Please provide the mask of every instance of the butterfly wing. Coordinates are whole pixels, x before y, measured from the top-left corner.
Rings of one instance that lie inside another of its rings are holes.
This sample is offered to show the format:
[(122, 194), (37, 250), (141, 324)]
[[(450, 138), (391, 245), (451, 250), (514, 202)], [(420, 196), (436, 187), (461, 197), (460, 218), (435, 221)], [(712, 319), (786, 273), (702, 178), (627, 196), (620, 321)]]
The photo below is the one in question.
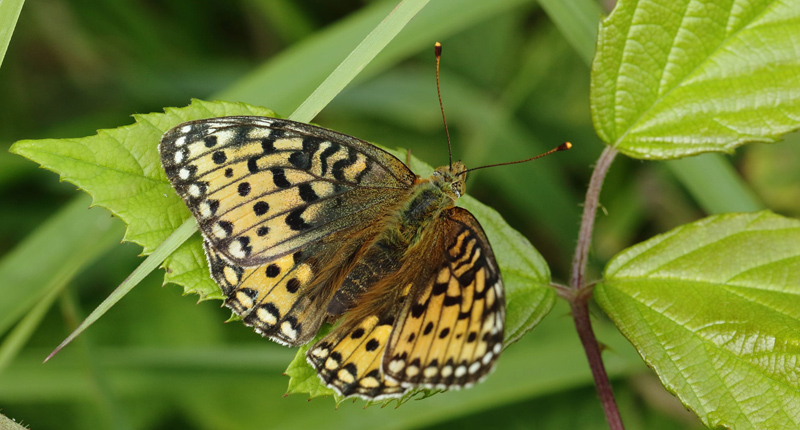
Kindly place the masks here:
[(369, 401), (401, 396), (410, 388), (385, 378), (381, 367), (383, 355), (392, 330), (393, 322), (391, 315), (397, 312), (390, 306), (370, 306), (364, 309), (363, 302), (357, 310), (369, 309), (363, 319), (356, 319), (346, 315), (340, 325), (313, 346), (306, 354), (307, 360), (316, 370), (322, 381), (340, 395), (346, 397), (356, 395)]
[(193, 213), (203, 235), (212, 275), (228, 297), (226, 304), (264, 335), (287, 345), (300, 345), (312, 338), (323, 320), (327, 303), (361, 242), (375, 232), (364, 225), (373, 225), (404, 196), (416, 177), (401, 161), (371, 144), (349, 136), (306, 124), (266, 117), (224, 117), (184, 123), (166, 132), (159, 147), (163, 166), (171, 183)]
[(343, 396), (356, 395), (369, 400), (400, 396), (413, 387), (440, 388), (458, 388), (471, 385), (490, 372), (502, 348), (505, 311), (502, 281), (489, 243), (477, 220), (466, 210), (455, 207), (445, 211), (437, 223), (433, 224), (421, 243), (412, 249), (398, 272), (375, 286), (360, 299), (359, 306), (346, 315), (341, 324), (308, 351), (307, 359), (327, 385)]
[(442, 219), (442, 233), (433, 248), (439, 252), (420, 258), (435, 259), (434, 271), (415, 279), (403, 308), (397, 318), (383, 358), (382, 367), (387, 380), (399, 382), (402, 386), (446, 389), (468, 387), (485, 377), (493, 368), (503, 344), (505, 316), (505, 301), (502, 279), (490, 245), (478, 221), (465, 209), (453, 206)]
[(160, 147), (162, 163), (171, 182), (192, 211), (204, 236), (222, 254), (232, 261), (248, 266), (265, 263), (279, 256), (289, 254), (307, 244), (367, 220), (390, 200), (395, 199), (414, 183), (415, 176), (400, 160), (373, 145), (350, 136), (302, 123), (266, 117), (224, 117), (185, 123), (170, 130), (163, 136)]

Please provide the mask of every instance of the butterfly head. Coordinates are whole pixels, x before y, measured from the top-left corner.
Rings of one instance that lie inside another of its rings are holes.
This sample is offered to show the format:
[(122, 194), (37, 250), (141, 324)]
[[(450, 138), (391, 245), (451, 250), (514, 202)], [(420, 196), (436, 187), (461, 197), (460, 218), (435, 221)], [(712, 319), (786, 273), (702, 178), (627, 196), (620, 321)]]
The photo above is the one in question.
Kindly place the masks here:
[(454, 201), (464, 194), (466, 175), (466, 169), (463, 163), (458, 161), (449, 166), (441, 166), (435, 170), (431, 177), (431, 181), (435, 184), (446, 194), (451, 197)]

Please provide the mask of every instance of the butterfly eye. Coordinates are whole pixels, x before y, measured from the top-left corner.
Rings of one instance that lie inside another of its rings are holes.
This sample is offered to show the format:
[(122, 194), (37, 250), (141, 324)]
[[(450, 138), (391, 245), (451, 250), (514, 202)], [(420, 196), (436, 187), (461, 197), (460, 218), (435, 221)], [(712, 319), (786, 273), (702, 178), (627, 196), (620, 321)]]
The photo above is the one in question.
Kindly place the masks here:
[(456, 197), (460, 198), (462, 194), (461, 193), (461, 187), (458, 182), (451, 184), (452, 191), (455, 193)]

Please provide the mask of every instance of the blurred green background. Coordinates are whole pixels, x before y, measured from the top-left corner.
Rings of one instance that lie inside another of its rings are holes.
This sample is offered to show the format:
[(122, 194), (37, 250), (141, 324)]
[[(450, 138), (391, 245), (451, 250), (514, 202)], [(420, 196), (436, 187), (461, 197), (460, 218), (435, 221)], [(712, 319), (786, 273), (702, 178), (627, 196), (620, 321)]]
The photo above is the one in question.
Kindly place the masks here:
[[(494, 375), (471, 390), (447, 393), (394, 408), (364, 407), (361, 400), (336, 407), (330, 398), (283, 397), (288, 379), (281, 374), (295, 352), (262, 339), (240, 323), (222, 324), (230, 314), (216, 302), (199, 302), (173, 285), (160, 288), (162, 273), (157, 271), (51, 362), (40, 361), (140, 263), (140, 246), (128, 243), (104, 247), (74, 276), (27, 335), (12, 338), (13, 325), (0, 326), (0, 402), (0, 412), (35, 429), (106, 428), (122, 429), (329, 428), (587, 428), (607, 428), (567, 307), (560, 303), (540, 326), (506, 351)], [(100, 207), (86, 211), (91, 199), (29, 161), (6, 151), (12, 142), (22, 139), (79, 137), (133, 122), (129, 115), (187, 105), (191, 98), (245, 101), (288, 115), (397, 3), (393, 1), (240, 0), (233, 2), (99, 0), (45, 0), (25, 3), (0, 73), (0, 265), (55, 216), (69, 210), (92, 215), (91, 221), (118, 242), (125, 228)], [(589, 107), (589, 65), (570, 45), (569, 29), (560, 30), (536, 3), (522, 0), (474, 1), (434, 0), (314, 121), (320, 125), (390, 147), (405, 147), (433, 166), (447, 163), (447, 148), (435, 92), (433, 42), (443, 42), (442, 91), (456, 156), (471, 167), (529, 157), (569, 139), (575, 149), (528, 164), (483, 170), (470, 175), (467, 192), (496, 209), (547, 258), (556, 281), (566, 282), (575, 243), (585, 185), (602, 147), (592, 128)], [(664, 164), (617, 158), (605, 182), (589, 273), (596, 278), (605, 262), (624, 247), (705, 215)], [(661, 387), (624, 338), (596, 311), (596, 327), (624, 420), (630, 429), (697, 429), (697, 420)], [(785, 215), (800, 216), (799, 145), (747, 145), (731, 160), (767, 207)], [(35, 252), (13, 263), (34, 274), (41, 264)], [(25, 280), (0, 279), (0, 291), (12, 291)], [(24, 346), (18, 353), (7, 345), (13, 340)], [(54, 228), (68, 235), (70, 225)], [(15, 299), (6, 292), (0, 301)]]

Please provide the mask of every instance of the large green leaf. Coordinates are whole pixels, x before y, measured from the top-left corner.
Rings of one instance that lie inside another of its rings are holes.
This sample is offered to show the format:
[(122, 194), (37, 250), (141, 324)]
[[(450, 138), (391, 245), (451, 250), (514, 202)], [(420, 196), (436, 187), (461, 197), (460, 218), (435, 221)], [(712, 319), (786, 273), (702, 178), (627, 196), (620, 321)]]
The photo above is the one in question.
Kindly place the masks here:
[[(195, 101), (188, 107), (167, 109), (165, 114), (136, 115), (137, 123), (111, 130), (102, 130), (95, 136), (72, 139), (52, 139), (19, 141), (12, 148), (13, 152), (23, 155), (60, 174), (62, 178), (75, 184), (92, 195), (95, 204), (105, 207), (128, 224), (126, 239), (141, 244), (149, 254), (191, 214), (170, 185), (161, 167), (157, 147), (161, 135), (170, 128), (189, 120), (231, 115), (252, 115), (275, 116), (271, 110), (239, 103)], [(505, 280), (507, 303), (507, 338), (512, 342), (529, 330), (547, 314), (555, 302), (555, 292), (549, 287), (550, 273), (545, 261), (526, 239), (509, 227), (495, 211), (466, 196), (459, 202), (477, 216), (489, 237)], [(210, 278), (199, 235), (194, 235), (164, 262), (167, 272), (164, 282), (173, 282), (183, 286), (185, 291), (198, 294), (203, 298), (223, 298), (219, 289)], [(431, 174), (431, 167), (412, 158), (412, 169), (421, 174)], [(402, 159), (406, 152), (390, 151)]]
[(714, 0), (622, 0), (601, 26), (592, 74), (592, 113), (596, 131), (605, 142), (632, 157), (652, 159), (671, 159), (704, 152), (731, 152), (735, 147), (750, 141), (770, 142), (800, 126), (800, 33), (800, 5), (795, 1), (765, 0), (738, 0), (722, 2)]
[(681, 227), (626, 250), (608, 264), (603, 282), (594, 290), (596, 299), (670, 390), (707, 425), (739, 429), (770, 429), (797, 428), (800, 423), (800, 378), (798, 372), (800, 353), (800, 221), (765, 212), (713, 216)]

